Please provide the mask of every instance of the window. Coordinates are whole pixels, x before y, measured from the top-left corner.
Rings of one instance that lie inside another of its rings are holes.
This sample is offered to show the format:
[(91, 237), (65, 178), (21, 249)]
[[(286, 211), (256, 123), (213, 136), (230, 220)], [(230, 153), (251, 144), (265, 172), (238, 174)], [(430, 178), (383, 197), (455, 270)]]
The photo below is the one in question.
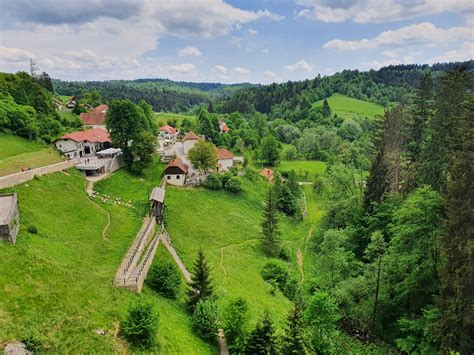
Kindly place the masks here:
[(180, 175), (177, 175), (176, 178), (178, 181), (180, 179)]
[(171, 178), (171, 176), (169, 175), (167, 175), (167, 179), (170, 180)]

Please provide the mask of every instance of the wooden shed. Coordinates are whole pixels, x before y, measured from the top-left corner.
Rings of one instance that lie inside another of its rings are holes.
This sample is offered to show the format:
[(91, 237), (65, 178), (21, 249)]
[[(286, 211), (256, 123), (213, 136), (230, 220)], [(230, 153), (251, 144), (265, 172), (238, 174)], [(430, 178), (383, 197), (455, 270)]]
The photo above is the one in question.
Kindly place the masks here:
[(15, 244), (20, 225), (18, 205), (17, 194), (15, 193), (8, 194), (0, 194), (0, 238), (5, 240), (10, 243)]
[(155, 217), (157, 221), (158, 224), (161, 224), (163, 220), (164, 209), (164, 205), (165, 191), (164, 189), (157, 187), (155, 187), (152, 191), (150, 195), (149, 202), (150, 200), (150, 215)]

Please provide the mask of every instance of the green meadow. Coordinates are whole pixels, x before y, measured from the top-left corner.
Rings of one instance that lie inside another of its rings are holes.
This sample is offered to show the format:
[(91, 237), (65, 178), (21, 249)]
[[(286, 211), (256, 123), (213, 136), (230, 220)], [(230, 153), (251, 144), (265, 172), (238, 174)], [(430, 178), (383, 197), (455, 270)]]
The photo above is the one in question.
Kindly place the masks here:
[(168, 120), (176, 119), (177, 120), (177, 124), (178, 128), (183, 120), (183, 119), (187, 118), (191, 120), (193, 122), (195, 122), (196, 118), (196, 116), (171, 113), (161, 112), (157, 112), (159, 113), (155, 113), (155, 115), (158, 126), (166, 125), (168, 122)]
[[(368, 101), (364, 101), (352, 98), (341, 94), (336, 93), (331, 96), (327, 98), (327, 100), (332, 110), (332, 112), (345, 119), (349, 119), (357, 117), (365, 117), (372, 118), (378, 115), (382, 115), (384, 112), (384, 108), (381, 106)], [(315, 106), (323, 106), (323, 99), (313, 104)]]

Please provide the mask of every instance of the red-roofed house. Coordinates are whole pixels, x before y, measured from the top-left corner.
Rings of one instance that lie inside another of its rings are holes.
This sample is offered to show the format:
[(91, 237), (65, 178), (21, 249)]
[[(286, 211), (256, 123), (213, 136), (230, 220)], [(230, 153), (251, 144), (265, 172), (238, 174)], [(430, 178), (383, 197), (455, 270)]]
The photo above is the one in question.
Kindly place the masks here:
[(233, 153), (226, 149), (218, 149), (216, 150), (217, 160), (217, 171), (219, 172), (223, 172), (227, 171), (231, 168), (233, 167), (233, 160), (234, 156)]
[(223, 134), (221, 133), (226, 133), (230, 131), (230, 129), (227, 125), (225, 121), (222, 118), (219, 123), (220, 133)]
[(184, 154), (187, 155), (190, 149), (194, 147), (194, 145), (198, 140), (199, 142), (199, 138), (194, 132), (190, 131), (183, 137), (182, 141)]
[(80, 118), (85, 129), (86, 128), (101, 128), (105, 129), (105, 122), (106, 114), (108, 109), (108, 105), (102, 104), (95, 108), (90, 112), (80, 114)]
[(96, 152), (109, 147), (111, 145), (111, 141), (108, 132), (100, 128), (95, 128), (93, 129), (79, 131), (63, 135), (55, 143), (55, 147), (71, 159), (72, 159), (89, 155), (95, 155)]
[(186, 176), (188, 172), (189, 168), (180, 158), (176, 158), (165, 167), (164, 174), (167, 184), (182, 186), (186, 183)]
[(165, 139), (169, 139), (174, 141), (177, 137), (178, 135), (178, 131), (174, 127), (167, 125), (163, 125), (165, 126), (160, 127), (158, 131), (159, 135), (160, 138)]
[(267, 168), (264, 168), (264, 169), (260, 171), (260, 176), (264, 177), (266, 179), (270, 182), (273, 182), (274, 178), (274, 175), (272, 170)]

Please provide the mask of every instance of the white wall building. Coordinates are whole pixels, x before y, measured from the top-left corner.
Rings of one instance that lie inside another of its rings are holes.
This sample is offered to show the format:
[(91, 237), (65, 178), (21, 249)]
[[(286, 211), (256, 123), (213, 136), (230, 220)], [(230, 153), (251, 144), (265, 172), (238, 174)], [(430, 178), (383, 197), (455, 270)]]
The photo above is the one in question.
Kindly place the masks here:
[(182, 141), (184, 154), (187, 155), (190, 149), (192, 149), (197, 141), (199, 141), (199, 138), (194, 132), (190, 131), (184, 137)]
[(184, 164), (180, 158), (176, 158), (168, 164), (165, 169), (164, 172), (165, 179), (167, 184), (175, 185), (177, 186), (181, 186), (185, 185), (189, 167), (185, 164)]
[(107, 132), (100, 128), (96, 128), (88, 130), (80, 131), (66, 134), (59, 138), (55, 143), (56, 148), (69, 158), (72, 159), (88, 156), (95, 155), (97, 151), (99, 151), (110, 146), (111, 141)]
[(233, 153), (226, 149), (218, 149), (216, 150), (217, 160), (217, 171), (219, 172), (223, 172), (227, 171), (231, 168), (233, 167), (234, 158)]

